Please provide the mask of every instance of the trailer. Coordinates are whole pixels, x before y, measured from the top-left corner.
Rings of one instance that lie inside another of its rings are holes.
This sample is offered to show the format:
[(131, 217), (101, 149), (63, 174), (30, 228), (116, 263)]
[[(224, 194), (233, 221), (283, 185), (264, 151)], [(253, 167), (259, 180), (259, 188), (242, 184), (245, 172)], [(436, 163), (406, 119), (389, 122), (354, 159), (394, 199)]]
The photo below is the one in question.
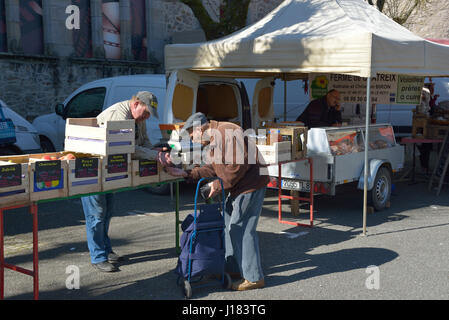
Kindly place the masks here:
[[(336, 195), (337, 186), (348, 183), (358, 182), (357, 188), (364, 190), (364, 172), (365, 160), (364, 156), (366, 129), (364, 125), (354, 126), (312, 128), (307, 131), (307, 158), (297, 161), (290, 161), (268, 166), (268, 175), (276, 180), (276, 187), (281, 189), (318, 194)], [(368, 157), (369, 169), (367, 186), (369, 203), (377, 212), (389, 206), (392, 187), (392, 175), (404, 168), (404, 146), (397, 144), (392, 126), (388, 124), (374, 124), (369, 126), (368, 139)], [(279, 186), (279, 176), (281, 181)], [(313, 168), (310, 167), (313, 162)]]

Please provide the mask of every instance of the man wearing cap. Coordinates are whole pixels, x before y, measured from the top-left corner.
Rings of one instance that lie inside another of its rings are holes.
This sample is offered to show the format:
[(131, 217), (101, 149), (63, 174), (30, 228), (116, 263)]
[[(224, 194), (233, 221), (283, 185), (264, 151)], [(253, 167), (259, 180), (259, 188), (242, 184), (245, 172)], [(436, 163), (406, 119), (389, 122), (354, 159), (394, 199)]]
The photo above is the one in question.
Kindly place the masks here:
[[(264, 199), (266, 186), (269, 181), (268, 176), (260, 175), (260, 167), (258, 163), (249, 161), (248, 152), (251, 148), (248, 139), (244, 137), (243, 129), (238, 125), (228, 122), (208, 121), (204, 114), (196, 113), (187, 119), (179, 134), (183, 138), (187, 136), (196, 140), (201, 136), (201, 144), (209, 146), (211, 163), (186, 171), (173, 167), (166, 167), (169, 174), (176, 176), (181, 176), (189, 180), (194, 181), (206, 177), (218, 177), (222, 179), (224, 190), (230, 194), (226, 197), (224, 218), (225, 222), (225, 243), (226, 271), (240, 279), (232, 284), (232, 289), (240, 291), (264, 287), (264, 278), (260, 258), (259, 243), (256, 230)], [(222, 193), (220, 181), (216, 180), (209, 183), (210, 189), (209, 198)]]
[[(87, 241), (91, 259), (92, 266), (98, 270), (104, 272), (111, 272), (119, 270), (114, 264), (124, 259), (113, 252), (108, 234), (109, 225), (113, 214), (114, 198), (113, 193), (109, 193), (82, 197), (81, 199), (86, 221), (86, 225)], [(148, 91), (139, 92), (129, 100), (119, 102), (109, 107), (97, 116), (97, 122), (100, 126), (111, 120), (135, 120), (136, 137), (135, 144), (135, 153), (132, 155), (133, 159), (157, 159), (163, 151), (159, 150), (155, 150), (149, 141), (146, 128), (146, 120), (151, 116), (158, 118), (157, 109), (157, 97)]]

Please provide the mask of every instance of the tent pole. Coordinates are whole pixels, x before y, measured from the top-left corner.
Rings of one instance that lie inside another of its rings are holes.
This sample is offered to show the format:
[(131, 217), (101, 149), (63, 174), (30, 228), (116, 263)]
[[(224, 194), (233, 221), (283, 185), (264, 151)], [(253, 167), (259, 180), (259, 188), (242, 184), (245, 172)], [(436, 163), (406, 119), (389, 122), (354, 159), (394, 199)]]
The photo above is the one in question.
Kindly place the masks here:
[(283, 78), (284, 82), (284, 121), (287, 121), (287, 83), (285, 73)]
[(363, 212), (363, 235), (366, 236), (366, 226), (367, 204), (367, 192), (368, 172), (369, 168), (368, 157), (368, 149), (369, 131), (370, 111), (369, 113), (370, 101), (370, 93), (371, 81), (371, 77), (367, 77), (367, 89), (366, 93), (367, 101), (366, 99), (365, 128), (365, 143), (364, 158), (365, 156), (364, 163), (365, 163), (364, 170), (364, 189)]

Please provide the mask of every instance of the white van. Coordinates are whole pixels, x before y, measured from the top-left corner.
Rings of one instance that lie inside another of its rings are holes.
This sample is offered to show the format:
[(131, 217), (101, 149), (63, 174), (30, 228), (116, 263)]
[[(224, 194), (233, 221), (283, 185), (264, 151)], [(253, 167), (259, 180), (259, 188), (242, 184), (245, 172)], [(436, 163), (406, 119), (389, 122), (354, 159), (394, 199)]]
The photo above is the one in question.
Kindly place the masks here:
[(0, 108), (2, 108), (3, 113), (5, 117), (11, 119), (15, 127), (16, 141), (15, 143), (4, 144), (0, 144), (0, 155), (26, 154), (39, 153), (41, 152), (39, 141), (39, 136), (37, 131), (35, 127), (25, 119), (7, 106), (6, 103), (0, 100)]
[[(65, 128), (67, 118), (78, 118), (95, 117), (105, 109), (115, 103), (129, 99), (139, 91), (149, 91), (155, 94), (158, 100), (159, 106), (163, 106), (165, 97), (166, 87), (166, 80), (164, 75), (142, 75), (122, 76), (102, 79), (90, 82), (80, 87), (67, 97), (64, 102), (55, 106), (55, 112), (50, 114), (40, 116), (35, 119), (33, 123), (39, 133), (43, 152), (59, 151), (64, 150)], [(158, 142), (161, 137), (157, 119), (150, 118), (147, 123), (149, 140), (153, 143)]]

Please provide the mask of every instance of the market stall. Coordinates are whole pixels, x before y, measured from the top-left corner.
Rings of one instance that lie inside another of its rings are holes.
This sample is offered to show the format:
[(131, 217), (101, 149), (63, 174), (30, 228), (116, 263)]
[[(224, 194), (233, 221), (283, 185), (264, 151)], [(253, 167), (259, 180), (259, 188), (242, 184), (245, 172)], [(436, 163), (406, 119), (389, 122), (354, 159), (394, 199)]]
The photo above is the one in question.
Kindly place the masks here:
[[(295, 0), (287, 0), (258, 22), (223, 38), (203, 43), (167, 45), (165, 49), (165, 63), (167, 74), (175, 73), (180, 69), (202, 76), (212, 77), (259, 78), (302, 79), (306, 80), (311, 73), (343, 74), (366, 78), (366, 115), (370, 115), (371, 101), (371, 80), (379, 73), (438, 77), (449, 76), (449, 46), (430, 42), (418, 36), (396, 23), (362, 0), (317, 0), (313, 1)], [(365, 117), (364, 178), (363, 233), (366, 234), (366, 218), (369, 169), (369, 117)], [(258, 113), (259, 109), (252, 105), (252, 116), (264, 120)]]

